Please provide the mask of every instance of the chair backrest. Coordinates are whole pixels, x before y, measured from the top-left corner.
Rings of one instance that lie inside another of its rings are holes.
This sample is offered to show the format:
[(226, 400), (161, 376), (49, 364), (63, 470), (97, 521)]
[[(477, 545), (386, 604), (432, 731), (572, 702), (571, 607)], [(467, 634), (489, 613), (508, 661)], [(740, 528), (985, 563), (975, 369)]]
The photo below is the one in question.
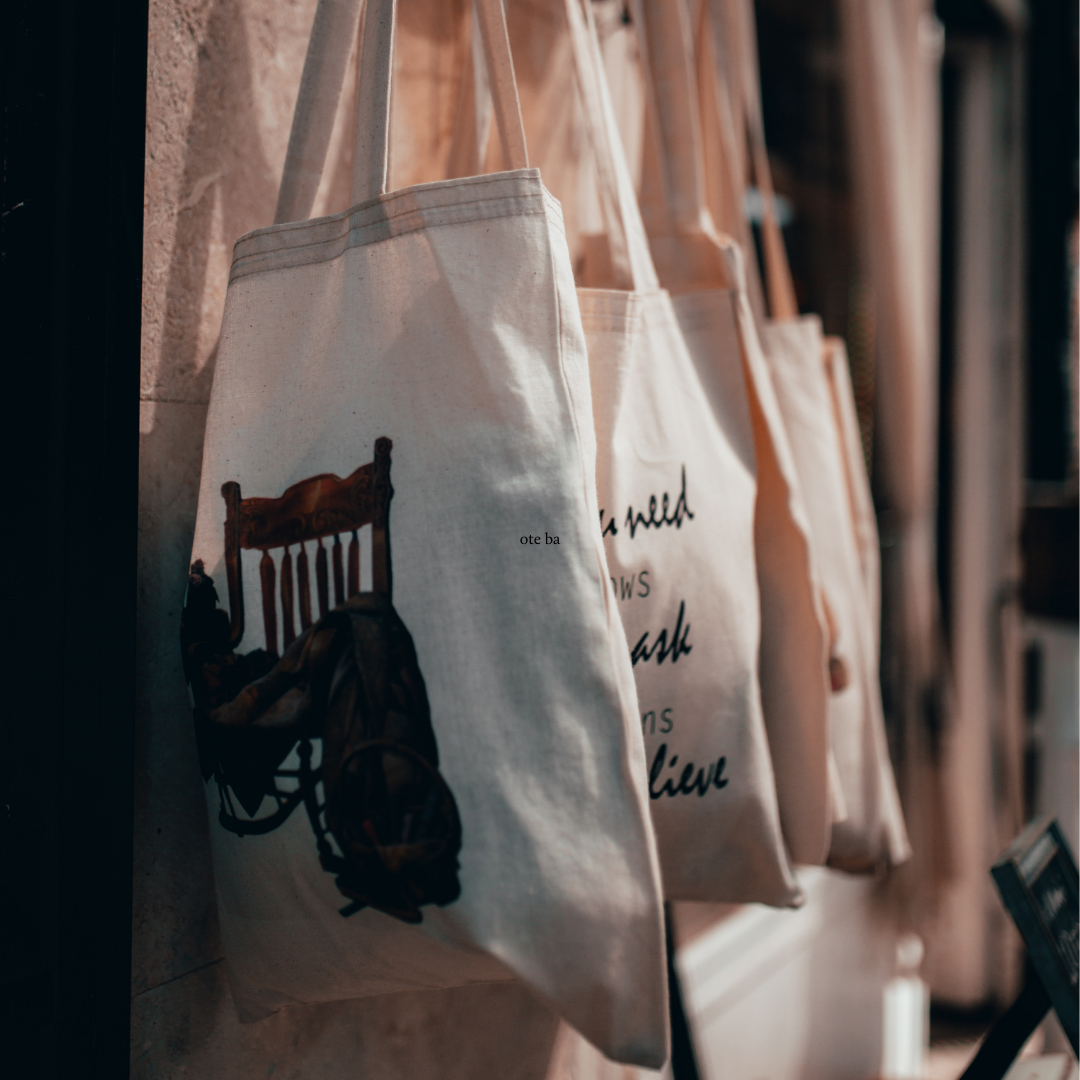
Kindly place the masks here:
[[(278, 654), (277, 613), (278, 578), (282, 619), (282, 652), (296, 639), (296, 614), (301, 632), (313, 623), (307, 544), (315, 543), (315, 573), (319, 618), (330, 610), (330, 576), (325, 539), (332, 537), (331, 557), (335, 607), (360, 592), (360, 547), (357, 531), (369, 523), (372, 527), (372, 591), (391, 597), (392, 578), (389, 533), (389, 508), (393, 493), (390, 478), (392, 441), (384, 436), (375, 441), (374, 459), (343, 479), (326, 472), (293, 484), (278, 498), (242, 498), (239, 483), (230, 480), (221, 488), (226, 503), (225, 554), (231, 625), (231, 647), (235, 648), (245, 632), (241, 550), (261, 550), (260, 575), (267, 651)], [(279, 573), (270, 550), (283, 548)], [(345, 560), (341, 536), (351, 533)], [(295, 581), (292, 549), (298, 545)]]

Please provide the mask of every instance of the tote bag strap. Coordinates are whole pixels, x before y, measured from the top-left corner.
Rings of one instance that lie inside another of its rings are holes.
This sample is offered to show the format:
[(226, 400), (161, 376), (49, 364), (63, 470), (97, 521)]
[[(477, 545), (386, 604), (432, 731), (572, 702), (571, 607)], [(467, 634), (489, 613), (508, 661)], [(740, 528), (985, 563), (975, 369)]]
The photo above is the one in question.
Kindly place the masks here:
[[(367, 0), (368, 6), (362, 38), (353, 168), (352, 203), (357, 203), (386, 192), (389, 142), (390, 100), (396, 0)], [(504, 167), (509, 170), (528, 169), (527, 150), (502, 0), (474, 0), (474, 13), (479, 23), (496, 123), (503, 152)]]
[(293, 118), (274, 220), (275, 224), (305, 220), (310, 216), (321, 178), (362, 6), (362, 0), (319, 0), (314, 19)]
[[(775, 208), (775, 197), (766, 145), (761, 101), (756, 32), (753, 9), (749, 0), (706, 0), (714, 63), (722, 68), (713, 72), (720, 109), (731, 109), (734, 115), (724, 121), (724, 127), (740, 133), (748, 145), (750, 170), (762, 199), (762, 243), (765, 283), (770, 316), (775, 319), (793, 319), (798, 317), (798, 308), (784, 243)], [(728, 156), (728, 180), (741, 192), (743, 172), (737, 168), (737, 152)], [(729, 137), (722, 144), (728, 149)]]
[(598, 191), (606, 228), (616, 287), (622, 290), (641, 292), (655, 291), (659, 286), (638, 204), (630, 171), (619, 134), (613, 105), (603, 66), (592, 10), (587, 0), (582, 8), (582, 0), (564, 0), (586, 137), (593, 153)]
[(706, 208), (700, 117), (692, 61), (693, 52), (691, 28), (684, 0), (631, 0), (632, 21), (636, 29), (646, 101), (646, 156), (642, 198), (643, 210), (650, 221), (664, 222), (667, 231), (690, 233), (711, 232), (711, 219)]
[[(324, 166), (352, 43), (360, 18), (361, 0), (319, 0), (293, 119), (275, 222), (303, 220), (310, 214)], [(386, 192), (389, 143), (390, 96), (393, 59), (396, 0), (367, 0), (362, 25), (351, 195), (352, 205)], [(494, 109), (506, 169), (528, 168), (526, 145), (505, 20), (501, 0), (474, 0), (474, 12), (480, 28)]]
[(673, 291), (744, 287), (742, 265), (732, 247), (717, 231), (706, 200), (704, 149), (690, 19), (683, 0), (633, 0), (646, 103), (646, 150), (642, 182), (642, 210), (662, 284)]

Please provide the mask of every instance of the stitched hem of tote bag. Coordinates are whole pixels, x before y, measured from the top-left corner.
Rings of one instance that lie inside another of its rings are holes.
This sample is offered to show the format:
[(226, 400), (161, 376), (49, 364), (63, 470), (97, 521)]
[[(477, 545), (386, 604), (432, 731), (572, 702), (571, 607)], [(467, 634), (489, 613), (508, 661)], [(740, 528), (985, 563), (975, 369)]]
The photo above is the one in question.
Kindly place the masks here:
[(732, 289), (712, 289), (681, 293), (672, 300), (681, 327), (692, 330), (707, 329), (715, 324), (720, 306), (727, 305), (728, 314), (734, 327), (736, 291)]
[(428, 228), (508, 217), (546, 214), (563, 230), (561, 205), (545, 190), (537, 168), (417, 185), (375, 197), (337, 214), (308, 221), (271, 226), (244, 235), (236, 241), (229, 281), (264, 271), (329, 261), (341, 255), (347, 248), (367, 245)]
[(578, 289), (577, 294), (583, 325), (587, 331), (600, 332), (618, 332), (629, 333), (640, 327), (643, 317), (643, 294), (618, 290), (594, 289)]

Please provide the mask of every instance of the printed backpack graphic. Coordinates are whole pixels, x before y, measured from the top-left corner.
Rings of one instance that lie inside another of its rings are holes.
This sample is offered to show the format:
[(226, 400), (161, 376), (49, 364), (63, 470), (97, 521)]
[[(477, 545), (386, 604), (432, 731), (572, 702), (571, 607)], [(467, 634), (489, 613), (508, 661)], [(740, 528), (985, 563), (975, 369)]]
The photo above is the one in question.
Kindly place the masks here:
[[(335, 875), (338, 891), (352, 902), (340, 910), (347, 917), (367, 905), (411, 923), (421, 922), (423, 904), (447, 905), (457, 899), (461, 826), (454, 797), (438, 768), (438, 753), (425, 686), (412, 638), (393, 606), (389, 519), (391, 439), (377, 439), (374, 459), (343, 479), (327, 472), (292, 485), (279, 498), (242, 498), (239, 484), (231, 481), (221, 487), (226, 504), (225, 553), (229, 614), (218, 608), (219, 596), (201, 561), (192, 564), (181, 632), (185, 673), (191, 687), (203, 780), (216, 779), (220, 797), (219, 824), (240, 836), (261, 835), (280, 827), (302, 802), (312, 828), (322, 869)], [(234, 652), (245, 632), (245, 605), (241, 569), (243, 551), (262, 551), (259, 574), (266, 647), (241, 655)], [(372, 526), (372, 592), (360, 592), (360, 528)], [(313, 622), (312, 575), (320, 618)], [(279, 601), (282, 653), (277, 653)], [(283, 549), (277, 565), (270, 551)], [(340, 537), (350, 536), (347, 554)], [(308, 558), (313, 545), (314, 575)]]

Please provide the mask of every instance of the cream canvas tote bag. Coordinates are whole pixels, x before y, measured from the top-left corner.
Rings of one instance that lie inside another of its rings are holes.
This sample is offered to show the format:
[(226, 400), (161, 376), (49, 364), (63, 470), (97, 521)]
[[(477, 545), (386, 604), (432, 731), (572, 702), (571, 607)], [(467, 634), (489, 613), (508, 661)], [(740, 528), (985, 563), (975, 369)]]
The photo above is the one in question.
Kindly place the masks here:
[(784, 837), (793, 862), (818, 865), (826, 859), (831, 825), (838, 813), (835, 781), (829, 778), (827, 635), (818, 572), (810, 544), (810, 528), (794, 458), (751, 311), (741, 249), (731, 237), (716, 233), (706, 204), (701, 122), (698, 110), (693, 45), (688, 16), (682, 3), (639, 0), (639, 38), (646, 84), (646, 149), (642, 201), (650, 245), (661, 281), (672, 291), (674, 308), (702, 382), (714, 388), (710, 396), (715, 413), (726, 427), (738, 413), (749, 418), (749, 436), (743, 434), (743, 456), (754, 463), (757, 483), (752, 513), (754, 556), (760, 611), (759, 681)]
[[(829, 700), (830, 742), (845, 813), (832, 827), (829, 864), (843, 869), (864, 870), (878, 864), (895, 864), (907, 858), (910, 852), (886, 743), (878, 671), (876, 526), (860, 447), (849, 378), (842, 342), (826, 343), (817, 316), (799, 316), (782, 234), (775, 214), (771, 174), (765, 142), (752, 12), (745, 0), (713, 0), (709, 13), (714, 60), (725, 48), (728, 71), (706, 73), (717, 81), (701, 85), (718, 93), (718, 113), (739, 102), (742, 113), (724, 125), (748, 141), (742, 161), (763, 197), (762, 242), (765, 291), (770, 317), (761, 321), (760, 334), (807, 507), (813, 552), (821, 574), (824, 603), (830, 628), (830, 667), (832, 694)], [(726, 187), (740, 194), (745, 186), (729, 151)]]
[(831, 744), (846, 815), (833, 825), (828, 864), (859, 872), (881, 863), (895, 866), (911, 854), (886, 743), (878, 670), (877, 641), (860, 558), (848, 477), (849, 465), (840, 438), (834, 394), (825, 364), (829, 359), (817, 317), (769, 320), (762, 326), (762, 339), (791, 441), (808, 508), (815, 553), (821, 572), (834, 638), (832, 649), (833, 692), (829, 703)]
[(660, 882), (630, 661), (606, 567), (595, 490), (595, 439), (585, 345), (558, 207), (527, 163), (501, 4), (478, 2), (496, 123), (509, 171), (385, 192), (394, 0), (368, 0), (363, 26), (351, 208), (339, 215), (259, 229), (236, 242), (208, 420), (183, 638), (209, 802), (216, 884), (227, 967), (241, 1016), (250, 1020), (287, 1006), (519, 976), (612, 1059), (657, 1067), (667, 1055), (667, 1001)]
[(845, 341), (832, 335), (824, 337), (825, 368), (843, 452), (846, 487), (851, 509), (861, 574), (869, 606), (874, 656), (880, 655), (881, 587), (880, 542), (850, 368)]
[[(610, 573), (610, 596), (617, 601), (630, 649), (646, 751), (648, 785), (667, 898), (759, 902), (792, 906), (802, 901), (784, 846), (757, 678), (758, 602), (754, 563), (755, 476), (750, 415), (739, 387), (724, 385), (724, 372), (710, 372), (706, 383), (687, 349), (682, 322), (669, 294), (658, 286), (620, 140), (595, 37), (578, 0), (563, 0), (573, 51), (581, 105), (607, 229), (607, 249), (592, 269), (587, 258), (582, 276), (613, 277), (617, 288), (579, 288), (578, 295), (587, 342), (598, 443), (597, 481), (600, 517)], [(735, 340), (734, 314), (729, 303), (718, 328)]]
[[(833, 745), (847, 804), (847, 819), (834, 825), (830, 865), (855, 870), (882, 864), (897, 865), (909, 859), (912, 853), (888, 748), (879, 678), (880, 637), (880, 562), (878, 533), (852, 389), (846, 347), (841, 339), (829, 336), (823, 340), (823, 357), (830, 403), (838, 437), (843, 478), (843, 497), (835, 501), (848, 509), (861, 591), (851, 583), (852, 605), (862, 619), (854, 670), (864, 704), (854, 749), (842, 748), (835, 736)], [(861, 749), (862, 761), (853, 756)]]

